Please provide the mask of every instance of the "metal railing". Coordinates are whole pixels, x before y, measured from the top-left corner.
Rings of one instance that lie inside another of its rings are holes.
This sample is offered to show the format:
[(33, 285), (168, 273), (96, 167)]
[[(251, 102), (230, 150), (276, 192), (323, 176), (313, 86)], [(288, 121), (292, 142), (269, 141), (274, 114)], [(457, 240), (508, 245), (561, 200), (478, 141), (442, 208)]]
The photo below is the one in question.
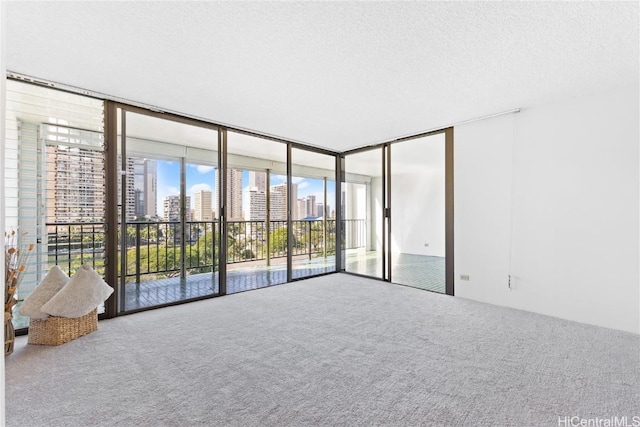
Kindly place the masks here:
[(61, 223), (46, 223), (47, 237), (47, 261), (49, 265), (57, 265), (70, 276), (83, 264), (88, 264), (100, 274), (104, 275), (104, 245), (105, 239), (104, 224), (100, 222), (80, 223), (61, 222)]
[(135, 277), (138, 283), (142, 275), (157, 274), (168, 276), (176, 275), (181, 271), (183, 244), (184, 238), (184, 258), (185, 268), (192, 272), (204, 272), (211, 271), (217, 263), (215, 255), (219, 232), (217, 223), (212, 221), (190, 221), (185, 223), (184, 234), (180, 222), (168, 221), (146, 221), (144, 222), (128, 222), (126, 228), (126, 258), (125, 277)]
[[(141, 276), (150, 275), (166, 277), (180, 274), (184, 249), (184, 267), (190, 274), (217, 271), (220, 231), (218, 221), (187, 221), (183, 232), (180, 222), (164, 221), (127, 222), (124, 239), (126, 259), (125, 276), (133, 278), (139, 284)], [(87, 223), (47, 223), (47, 246), (49, 263), (58, 265), (69, 274), (73, 274), (81, 265), (87, 263), (100, 273), (104, 275), (104, 224), (99, 222)], [(230, 264), (274, 259), (286, 257), (288, 252), (287, 221), (270, 221), (268, 228), (266, 221), (229, 221), (227, 225), (227, 251), (226, 262)], [(329, 256), (335, 253), (336, 231), (336, 219), (321, 220), (292, 220), (292, 256)], [(364, 219), (342, 220), (344, 235), (342, 240), (344, 249), (364, 247), (366, 240), (366, 225)]]

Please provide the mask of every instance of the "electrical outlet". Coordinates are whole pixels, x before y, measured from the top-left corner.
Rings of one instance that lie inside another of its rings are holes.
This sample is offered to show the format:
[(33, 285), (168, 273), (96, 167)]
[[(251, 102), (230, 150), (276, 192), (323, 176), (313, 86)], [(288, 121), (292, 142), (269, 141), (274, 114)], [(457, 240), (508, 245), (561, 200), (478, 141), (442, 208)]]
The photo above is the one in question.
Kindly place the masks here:
[(462, 274), (461, 276), (460, 274), (460, 280), (468, 281), (470, 280), (470, 276), (466, 274)]

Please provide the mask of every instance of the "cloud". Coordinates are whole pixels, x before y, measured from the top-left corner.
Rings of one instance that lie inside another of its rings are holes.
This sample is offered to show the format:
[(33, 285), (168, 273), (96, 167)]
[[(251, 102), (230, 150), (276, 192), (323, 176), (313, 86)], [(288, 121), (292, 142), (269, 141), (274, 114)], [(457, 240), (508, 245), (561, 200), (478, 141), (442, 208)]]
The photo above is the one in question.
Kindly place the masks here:
[(309, 182), (303, 181), (298, 184), (298, 190), (300, 190), (306, 188), (310, 185)]
[(178, 195), (180, 194), (180, 190), (178, 188), (171, 186), (166, 186), (165, 189), (164, 193), (168, 196), (171, 195)]
[(198, 172), (202, 174), (206, 174), (212, 172), (216, 168), (212, 166), (198, 165), (197, 164), (196, 168)]
[[(284, 175), (273, 174), (272, 176), (271, 174), (271, 179), (272, 183), (276, 181), (278, 181), (278, 183), (286, 182), (287, 181), (287, 177), (288, 176)], [(292, 177), (291, 182), (294, 184), (300, 184), (306, 179), (303, 177)]]
[(187, 195), (192, 195), (200, 191), (211, 191), (213, 194), (213, 191), (210, 185), (206, 183), (199, 183), (190, 187), (187, 191)]
[(216, 167), (214, 166), (198, 164), (192, 164), (190, 163), (186, 166), (192, 169), (196, 169), (199, 173), (204, 174), (208, 173), (216, 169)]

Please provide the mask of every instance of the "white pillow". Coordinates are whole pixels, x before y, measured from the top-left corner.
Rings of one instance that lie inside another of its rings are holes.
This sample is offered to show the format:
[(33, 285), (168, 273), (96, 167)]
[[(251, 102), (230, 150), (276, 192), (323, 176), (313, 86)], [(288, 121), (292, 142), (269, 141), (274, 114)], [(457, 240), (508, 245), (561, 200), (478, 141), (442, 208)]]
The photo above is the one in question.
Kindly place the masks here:
[(42, 307), (42, 311), (54, 316), (73, 318), (84, 316), (96, 308), (108, 298), (114, 290), (88, 265), (82, 265), (65, 286), (52, 298)]
[(24, 300), (19, 310), (20, 315), (29, 317), (33, 319), (46, 319), (49, 315), (41, 311), (42, 306), (45, 304), (65, 286), (69, 282), (69, 277), (55, 264), (47, 273), (40, 283)]

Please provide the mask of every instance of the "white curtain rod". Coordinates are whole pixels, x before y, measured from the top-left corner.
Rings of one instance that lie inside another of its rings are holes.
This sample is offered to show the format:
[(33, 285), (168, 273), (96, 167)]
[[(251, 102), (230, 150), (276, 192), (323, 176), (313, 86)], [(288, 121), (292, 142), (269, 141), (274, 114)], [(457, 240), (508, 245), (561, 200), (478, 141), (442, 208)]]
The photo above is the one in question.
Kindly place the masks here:
[(508, 114), (518, 113), (521, 111), (521, 107), (512, 109), (487, 115), (465, 120), (451, 124), (446, 125), (433, 128), (424, 131), (411, 133), (406, 135), (385, 140), (371, 144), (366, 145), (348, 150), (349, 151), (358, 149), (364, 147), (371, 147), (376, 146), (387, 143), (391, 143), (399, 140), (408, 139), (422, 135), (435, 132), (442, 131), (448, 128), (470, 123), (491, 118)]
[[(212, 121), (205, 118), (173, 111), (123, 98), (113, 96), (98, 92), (88, 90), (65, 84), (58, 83), (6, 70), (7, 77), (57, 89), (105, 100), (109, 100), (143, 108), (148, 109), (152, 111), (173, 114), (229, 128), (233, 130), (248, 132), (270, 138), (274, 138), (286, 142), (290, 142), (314, 148), (327, 149), (319, 146), (274, 135), (267, 134), (248, 129)], [(365, 147), (375, 146), (400, 140), (419, 136), (425, 134), (440, 131), (450, 127), (454, 127), (473, 122), (508, 114), (521, 112), (520, 108), (513, 109), (466, 120), (455, 123), (405, 135), (347, 150), (349, 151)]]
[(317, 148), (328, 151), (335, 151), (330, 149), (296, 140), (253, 130), (221, 122), (213, 121), (204, 117), (194, 115), (163, 108), (129, 99), (110, 95), (100, 92), (93, 91), (62, 83), (55, 82), (11, 71), (7, 70), (5, 77), (33, 84), (47, 87), (98, 99), (112, 101), (149, 110), (154, 112), (170, 114), (211, 124), (221, 127), (224, 127), (234, 131), (246, 132), (258, 136), (275, 139), (284, 142), (288, 142), (313, 148)]

